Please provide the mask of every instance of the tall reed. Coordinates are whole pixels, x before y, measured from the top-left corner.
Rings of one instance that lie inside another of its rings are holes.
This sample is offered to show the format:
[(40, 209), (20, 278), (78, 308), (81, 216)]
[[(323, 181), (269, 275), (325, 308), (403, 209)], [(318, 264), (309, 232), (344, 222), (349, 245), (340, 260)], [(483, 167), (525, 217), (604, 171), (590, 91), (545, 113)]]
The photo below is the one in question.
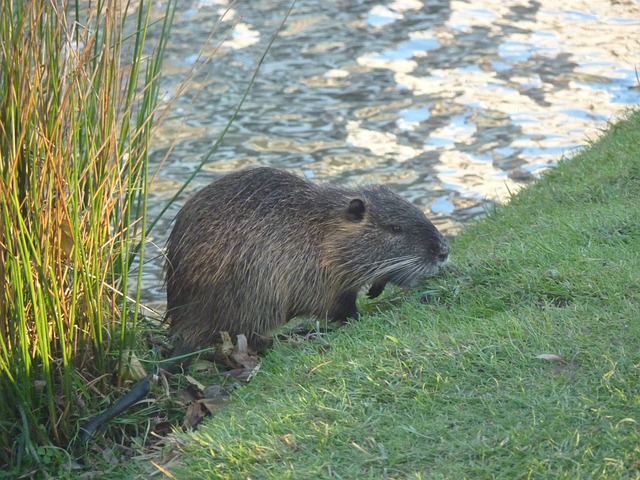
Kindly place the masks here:
[[(132, 345), (136, 328), (141, 274), (131, 270), (132, 262), (142, 264), (146, 226), (147, 150), (157, 102), (161, 65), (176, 2), (169, 0), (164, 17), (153, 23), (151, 3), (108, 0), (89, 2), (77, 0), (69, 4), (54, 0), (33, 1), (7, 0), (0, 9), (0, 410), (0, 465), (15, 466), (28, 460), (40, 461), (47, 445), (66, 446), (74, 437), (90, 384), (94, 389), (119, 362)], [(153, 50), (147, 44), (147, 34), (153, 29), (157, 35)]]

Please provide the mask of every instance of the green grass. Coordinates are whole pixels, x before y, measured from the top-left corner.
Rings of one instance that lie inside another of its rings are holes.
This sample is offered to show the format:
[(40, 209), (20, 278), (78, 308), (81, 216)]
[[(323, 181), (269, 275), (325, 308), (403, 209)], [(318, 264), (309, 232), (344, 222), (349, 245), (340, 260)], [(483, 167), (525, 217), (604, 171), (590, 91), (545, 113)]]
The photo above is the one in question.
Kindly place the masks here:
[[(180, 464), (168, 466), (175, 478), (507, 478), (640, 478), (640, 191), (640, 114), (636, 114), (612, 127), (605, 136), (574, 159), (562, 163), (531, 188), (522, 191), (453, 241), (450, 268), (426, 287), (439, 300), (423, 305), (415, 293), (397, 303), (392, 294), (366, 306), (370, 314), (321, 340), (279, 345), (267, 355), (255, 380), (238, 392), (227, 408), (191, 434), (180, 434), (177, 442), (183, 453)], [(536, 358), (541, 354), (559, 354), (562, 362)], [(137, 463), (136, 469), (154, 470), (149, 464)], [(135, 473), (124, 469), (120, 475), (130, 479)]]

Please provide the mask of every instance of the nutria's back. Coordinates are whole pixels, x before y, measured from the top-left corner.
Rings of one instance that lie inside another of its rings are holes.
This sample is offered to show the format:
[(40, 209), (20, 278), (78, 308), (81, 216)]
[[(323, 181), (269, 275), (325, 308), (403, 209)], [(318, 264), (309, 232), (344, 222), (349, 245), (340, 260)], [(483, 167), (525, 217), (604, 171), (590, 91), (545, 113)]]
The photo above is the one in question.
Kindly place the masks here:
[(193, 350), (219, 344), (220, 332), (227, 331), (234, 341), (237, 334), (245, 334), (251, 347), (260, 348), (262, 339), (273, 329), (300, 315), (309, 315), (334, 320), (344, 320), (357, 315), (356, 298), (361, 286), (375, 283), (375, 294), (380, 293), (386, 282), (409, 287), (435, 272), (448, 256), (448, 243), (422, 211), (382, 185), (349, 188), (314, 183), (290, 173), (270, 168), (257, 168), (232, 173), (203, 188), (188, 201), (178, 214), (167, 247), (167, 315), (180, 350)]

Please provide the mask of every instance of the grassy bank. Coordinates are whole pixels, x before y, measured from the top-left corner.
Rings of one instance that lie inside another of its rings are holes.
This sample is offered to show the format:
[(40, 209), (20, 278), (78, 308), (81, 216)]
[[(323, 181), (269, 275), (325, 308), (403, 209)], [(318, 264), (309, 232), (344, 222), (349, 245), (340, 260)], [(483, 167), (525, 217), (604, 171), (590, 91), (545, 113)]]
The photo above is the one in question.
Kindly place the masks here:
[(182, 466), (170, 468), (175, 478), (633, 478), (640, 475), (640, 144), (640, 113), (612, 127), (604, 137), (571, 161), (563, 162), (533, 187), (519, 193), (513, 200), (454, 240), (451, 267), (427, 287), (439, 299), (423, 305), (417, 298), (392, 306), (392, 295), (366, 307), (373, 313), (322, 340), (279, 346), (267, 356), (257, 377), (222, 412), (193, 434), (181, 436)]

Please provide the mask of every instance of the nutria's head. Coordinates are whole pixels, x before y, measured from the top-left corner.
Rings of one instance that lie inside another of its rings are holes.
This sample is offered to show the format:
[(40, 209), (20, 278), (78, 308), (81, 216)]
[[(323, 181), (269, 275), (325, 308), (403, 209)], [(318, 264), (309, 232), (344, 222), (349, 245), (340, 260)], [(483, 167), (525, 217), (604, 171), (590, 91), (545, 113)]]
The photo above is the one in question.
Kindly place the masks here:
[(352, 190), (353, 195), (344, 206), (344, 219), (340, 231), (345, 234), (337, 246), (341, 254), (342, 268), (348, 273), (354, 284), (389, 283), (404, 287), (412, 287), (433, 274), (448, 260), (449, 245), (446, 239), (420, 209), (393, 192), (385, 185), (375, 185)]

